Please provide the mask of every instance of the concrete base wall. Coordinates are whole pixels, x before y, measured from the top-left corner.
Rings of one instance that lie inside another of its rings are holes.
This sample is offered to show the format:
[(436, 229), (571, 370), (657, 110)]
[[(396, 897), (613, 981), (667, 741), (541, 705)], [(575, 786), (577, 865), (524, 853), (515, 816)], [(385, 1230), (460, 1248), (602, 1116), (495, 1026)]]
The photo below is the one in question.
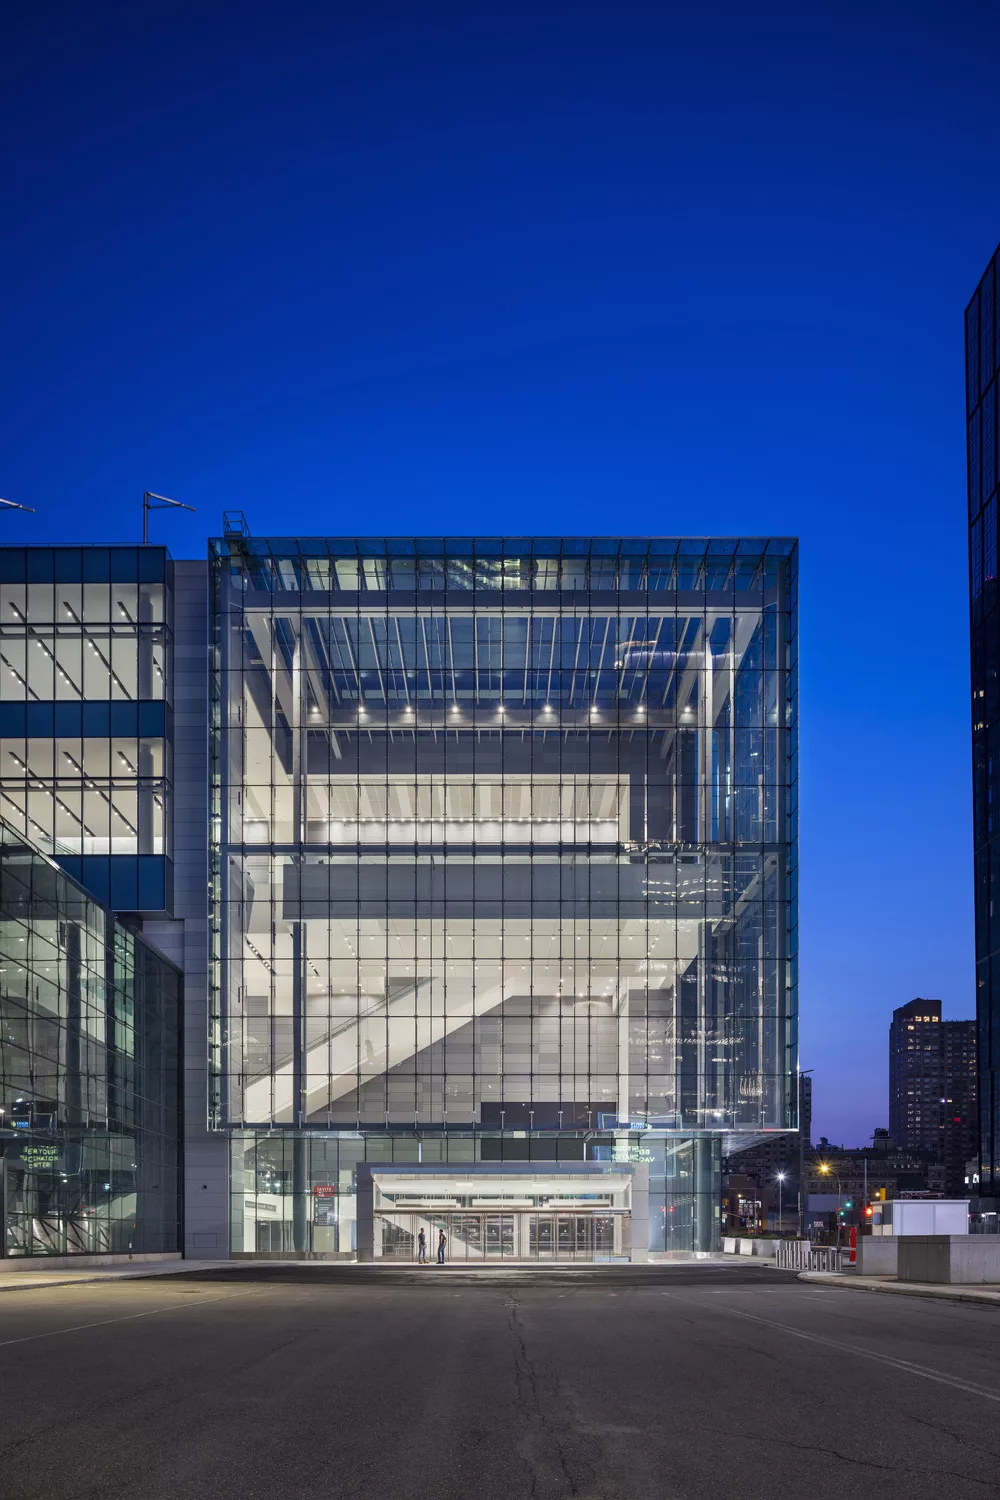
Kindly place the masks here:
[(898, 1248), (900, 1241), (898, 1237), (888, 1236), (864, 1236), (859, 1239), (857, 1245), (857, 1265), (858, 1275), (896, 1275), (898, 1270)]
[(84, 1254), (68, 1256), (21, 1256), (0, 1258), (0, 1268), (5, 1273), (18, 1271), (32, 1273), (50, 1270), (80, 1270), (96, 1267), (117, 1267), (131, 1264), (152, 1263), (181, 1260), (181, 1252), (150, 1252), (132, 1254)]
[(1000, 1284), (1000, 1236), (970, 1235), (947, 1236), (901, 1236), (898, 1241), (898, 1275), (900, 1280), (933, 1283), (960, 1284)]

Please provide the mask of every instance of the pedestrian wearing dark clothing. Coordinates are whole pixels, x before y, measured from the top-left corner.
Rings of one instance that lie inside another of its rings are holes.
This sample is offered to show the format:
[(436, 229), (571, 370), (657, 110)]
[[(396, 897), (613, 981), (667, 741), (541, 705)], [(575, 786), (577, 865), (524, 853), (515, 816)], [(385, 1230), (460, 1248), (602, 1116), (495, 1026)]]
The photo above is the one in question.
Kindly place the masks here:
[(446, 1237), (443, 1230), (440, 1229), (437, 1250), (437, 1260), (438, 1264), (444, 1264), (445, 1258)]
[(418, 1237), (418, 1264), (427, 1264), (427, 1248), (425, 1231), (421, 1227)]

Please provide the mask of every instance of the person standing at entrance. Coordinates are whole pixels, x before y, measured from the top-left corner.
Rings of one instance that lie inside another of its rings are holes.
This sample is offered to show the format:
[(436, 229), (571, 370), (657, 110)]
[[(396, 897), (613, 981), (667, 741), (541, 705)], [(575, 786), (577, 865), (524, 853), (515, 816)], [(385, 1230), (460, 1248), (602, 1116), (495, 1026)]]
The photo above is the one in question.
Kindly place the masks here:
[(421, 1227), (418, 1237), (418, 1264), (427, 1264), (427, 1248), (425, 1231)]
[(438, 1264), (444, 1264), (445, 1258), (446, 1237), (442, 1228), (439, 1232), (439, 1236), (437, 1250), (437, 1260)]

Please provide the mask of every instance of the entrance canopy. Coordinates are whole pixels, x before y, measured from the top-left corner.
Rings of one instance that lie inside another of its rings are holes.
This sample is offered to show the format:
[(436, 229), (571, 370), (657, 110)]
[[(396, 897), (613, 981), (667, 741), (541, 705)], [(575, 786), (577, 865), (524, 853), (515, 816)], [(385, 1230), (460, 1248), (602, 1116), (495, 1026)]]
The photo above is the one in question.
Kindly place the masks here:
[(537, 1259), (646, 1259), (648, 1241), (648, 1171), (643, 1164), (577, 1163), (503, 1164), (361, 1166), (358, 1173), (358, 1246), (360, 1259), (418, 1259), (422, 1229), (426, 1247), (435, 1251), (443, 1232), (448, 1260)]

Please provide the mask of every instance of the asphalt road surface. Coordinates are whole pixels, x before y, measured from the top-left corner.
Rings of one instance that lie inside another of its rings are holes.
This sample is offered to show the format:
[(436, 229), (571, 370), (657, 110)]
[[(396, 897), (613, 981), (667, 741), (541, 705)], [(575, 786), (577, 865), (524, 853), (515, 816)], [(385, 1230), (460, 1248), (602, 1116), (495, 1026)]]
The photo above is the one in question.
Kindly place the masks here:
[(551, 1500), (729, 1500), (1000, 1496), (1000, 1310), (807, 1285), (766, 1268), (715, 1263), (642, 1272), (477, 1279), (433, 1267), (395, 1277), (343, 1268), (274, 1269), (76, 1286), (0, 1294), (0, 1471), (3, 1494), (23, 1500), (254, 1500), (258, 1497), (330, 1497), (340, 1500)]

